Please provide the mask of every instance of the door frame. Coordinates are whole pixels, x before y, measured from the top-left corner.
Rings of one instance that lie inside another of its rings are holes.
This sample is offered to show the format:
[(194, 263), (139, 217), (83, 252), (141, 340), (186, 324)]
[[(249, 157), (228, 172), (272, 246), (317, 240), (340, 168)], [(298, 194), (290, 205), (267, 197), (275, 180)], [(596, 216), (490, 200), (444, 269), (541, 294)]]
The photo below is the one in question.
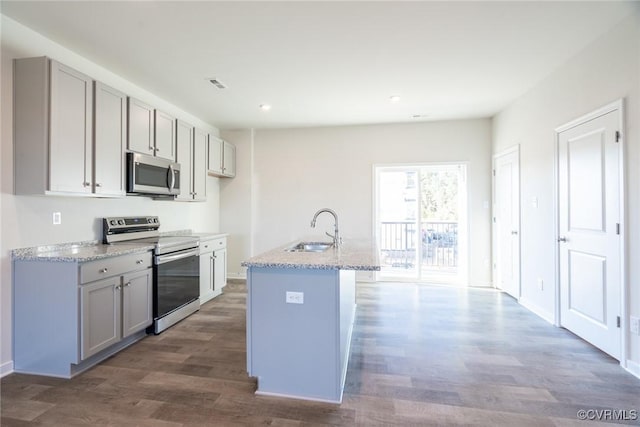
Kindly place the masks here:
[(497, 230), (495, 226), (496, 222), (496, 161), (498, 158), (515, 152), (517, 156), (518, 174), (516, 183), (518, 191), (518, 204), (519, 208), (517, 213), (518, 219), (518, 278), (518, 293), (516, 300), (520, 301), (522, 295), (521, 254), (522, 245), (521, 222), (522, 201), (521, 194), (520, 152), (520, 145), (517, 144), (492, 155), (492, 217), (491, 221), (492, 227), (492, 276), (493, 288), (498, 289), (496, 281), (497, 273), (497, 267), (496, 263), (497, 257), (497, 249), (498, 241)]
[[(469, 249), (470, 231), (469, 185), (468, 178), (470, 161), (443, 161), (441, 162), (387, 163), (376, 163), (372, 165), (372, 213), (372, 234), (374, 241), (378, 245), (379, 234), (377, 229), (379, 209), (378, 183), (380, 169), (389, 169), (416, 168), (434, 166), (465, 165), (465, 184), (464, 205), (465, 225), (464, 230), (466, 236), (464, 260), (466, 264), (464, 268), (459, 271), (460, 284), (457, 282), (447, 283), (447, 286), (454, 286), (469, 287), (470, 260), (471, 254)], [(415, 279), (405, 279), (399, 278), (390, 281), (399, 282), (436, 283), (427, 281), (421, 276)], [(373, 281), (383, 281), (380, 277), (380, 270), (373, 272)], [(418, 204), (420, 207), (420, 194), (418, 194)], [(459, 253), (459, 260), (463, 258)]]
[(569, 122), (555, 128), (554, 173), (554, 226), (556, 243), (554, 247), (555, 271), (555, 296), (554, 325), (560, 327), (561, 319), (560, 258), (559, 245), (556, 240), (560, 236), (559, 187), (559, 159), (560, 133), (614, 111), (618, 110), (620, 114), (619, 119), (620, 138), (618, 148), (619, 152), (618, 169), (620, 186), (618, 195), (620, 218), (620, 241), (619, 245), (620, 253), (620, 268), (621, 285), (620, 294), (621, 298), (620, 305), (620, 330), (621, 338), (620, 363), (622, 367), (627, 368), (628, 348), (627, 334), (628, 330), (628, 281), (627, 264), (628, 260), (626, 222), (626, 206), (625, 199), (626, 191), (625, 150), (624, 99), (621, 98)]

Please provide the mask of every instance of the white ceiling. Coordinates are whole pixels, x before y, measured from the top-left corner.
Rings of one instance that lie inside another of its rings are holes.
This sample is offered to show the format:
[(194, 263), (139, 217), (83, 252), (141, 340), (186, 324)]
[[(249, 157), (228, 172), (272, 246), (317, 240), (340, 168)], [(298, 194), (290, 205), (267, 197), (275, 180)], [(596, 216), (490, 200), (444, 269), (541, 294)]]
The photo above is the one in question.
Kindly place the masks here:
[[(1, 13), (33, 29), (221, 129), (292, 127), (402, 122), (485, 117), (494, 115), (626, 16), (640, 11), (639, 2), (483, 2), (433, 2), (361, 1), (291, 2), (137, 1), (111, 2), (1, 1)], [(215, 76), (229, 87), (218, 91), (206, 80)], [(272, 111), (264, 112), (257, 107), (264, 103), (272, 104)], [(387, 99), (394, 94), (402, 97), (396, 105)], [(417, 113), (427, 118), (412, 118)]]

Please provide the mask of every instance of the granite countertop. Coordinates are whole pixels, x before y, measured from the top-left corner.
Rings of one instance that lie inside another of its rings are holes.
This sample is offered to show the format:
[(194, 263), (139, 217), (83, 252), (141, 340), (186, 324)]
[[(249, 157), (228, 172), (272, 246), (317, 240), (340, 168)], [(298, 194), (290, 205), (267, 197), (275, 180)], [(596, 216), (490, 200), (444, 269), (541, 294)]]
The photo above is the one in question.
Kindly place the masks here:
[[(78, 262), (78, 263), (91, 261), (133, 253), (145, 252), (154, 249), (155, 245), (147, 243), (132, 243), (120, 242), (117, 244), (104, 244), (98, 240), (87, 241), (57, 244), (15, 249), (12, 252), (12, 259), (22, 261)], [(188, 235), (200, 238), (202, 240), (228, 236), (228, 233), (193, 233), (190, 229), (167, 232), (161, 232), (160, 235), (171, 236)]]
[(120, 243), (116, 245), (103, 244), (99, 241), (89, 241), (40, 246), (16, 249), (12, 251), (12, 259), (22, 261), (39, 261), (62, 262), (85, 262), (134, 253), (145, 252), (151, 250), (155, 247), (153, 244), (141, 243), (124, 244)]
[(287, 244), (253, 257), (245, 261), (241, 265), (247, 267), (285, 268), (304, 269), (330, 269), (380, 271), (380, 265), (377, 247), (371, 240), (347, 240), (338, 248), (330, 248), (324, 252), (287, 252), (286, 249), (302, 241), (307, 242), (318, 242), (318, 238), (298, 239)]

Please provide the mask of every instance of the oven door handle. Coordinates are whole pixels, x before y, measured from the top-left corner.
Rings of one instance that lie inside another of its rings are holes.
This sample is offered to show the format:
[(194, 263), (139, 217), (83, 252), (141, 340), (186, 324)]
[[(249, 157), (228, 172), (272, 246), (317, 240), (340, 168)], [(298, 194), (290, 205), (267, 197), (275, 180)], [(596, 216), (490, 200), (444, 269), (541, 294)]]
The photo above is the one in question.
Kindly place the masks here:
[(184, 252), (176, 253), (178, 254), (160, 255), (155, 257), (156, 264), (158, 265), (178, 260), (194, 256), (198, 256), (199, 252), (199, 248), (197, 248)]

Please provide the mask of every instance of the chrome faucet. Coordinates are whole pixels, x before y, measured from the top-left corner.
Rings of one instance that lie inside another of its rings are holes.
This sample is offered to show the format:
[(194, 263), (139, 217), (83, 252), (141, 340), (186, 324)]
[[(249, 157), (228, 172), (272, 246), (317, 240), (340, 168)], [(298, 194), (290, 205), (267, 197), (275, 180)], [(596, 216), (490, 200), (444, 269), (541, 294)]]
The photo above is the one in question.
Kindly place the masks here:
[(338, 219), (336, 212), (331, 209), (327, 208), (322, 208), (315, 213), (311, 222), (311, 227), (315, 229), (317, 217), (322, 213), (326, 212), (330, 214), (334, 217), (335, 225), (334, 234), (333, 236), (327, 232), (324, 233), (333, 238), (334, 247), (338, 247), (342, 242), (342, 240), (339, 234)]

